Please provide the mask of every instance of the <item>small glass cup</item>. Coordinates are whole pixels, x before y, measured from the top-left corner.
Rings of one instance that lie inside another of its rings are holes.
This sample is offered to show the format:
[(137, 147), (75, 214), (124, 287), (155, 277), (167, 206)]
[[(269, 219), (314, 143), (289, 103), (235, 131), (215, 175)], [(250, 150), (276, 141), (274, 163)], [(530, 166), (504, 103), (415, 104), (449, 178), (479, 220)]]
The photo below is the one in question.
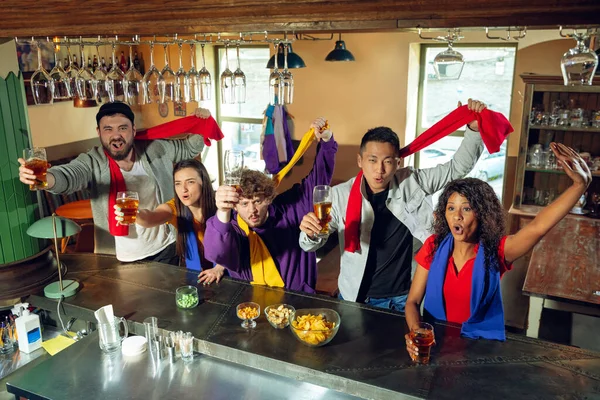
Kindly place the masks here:
[(412, 361), (418, 364), (428, 364), (430, 360), (430, 352), (431, 348), (435, 342), (434, 330), (433, 326), (429, 324), (421, 321), (416, 329), (411, 330), (410, 334), (410, 338), (415, 345), (418, 349), (418, 355)]
[(25, 167), (33, 171), (36, 176), (34, 184), (30, 185), (30, 190), (34, 191), (43, 189), (47, 187), (47, 175), (48, 163), (45, 148), (33, 147), (35, 148), (28, 148), (23, 150), (23, 157), (25, 161)]
[(239, 304), (236, 308), (236, 314), (242, 321), (241, 326), (245, 329), (255, 328), (257, 324), (255, 319), (259, 317), (260, 313), (260, 305), (256, 303), (252, 302), (245, 302)]
[(189, 285), (183, 286), (176, 289), (176, 305), (180, 308), (186, 309), (190, 309), (195, 307), (199, 304), (199, 299), (197, 287)]
[(128, 225), (135, 224), (138, 210), (139, 202), (138, 192), (128, 191), (117, 192), (116, 204), (120, 207), (123, 214), (123, 219), (120, 223), (124, 225)]
[(187, 361), (191, 361), (193, 358), (193, 339), (194, 339), (190, 331), (182, 334), (179, 340), (179, 347), (181, 355), (182, 360)]
[(241, 182), (241, 173), (244, 167), (244, 155), (242, 151), (227, 150), (225, 153), (224, 168), (225, 180), (225, 184), (234, 187), (239, 191)]

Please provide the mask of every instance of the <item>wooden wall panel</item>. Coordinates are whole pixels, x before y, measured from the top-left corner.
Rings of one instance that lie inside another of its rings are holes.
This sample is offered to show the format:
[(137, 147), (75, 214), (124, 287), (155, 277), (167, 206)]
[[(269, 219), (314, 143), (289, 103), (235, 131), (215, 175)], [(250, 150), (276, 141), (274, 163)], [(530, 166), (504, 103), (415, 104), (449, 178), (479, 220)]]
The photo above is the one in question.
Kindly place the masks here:
[(501, 26), (524, 26), (535, 27), (565, 25), (597, 25), (600, 12), (600, 2), (596, 0), (531, 0), (526, 2), (518, 0), (480, 0), (476, 1), (436, 0), (215, 0), (192, 1), (172, 0), (121, 1), (111, 0), (60, 0), (39, 1), (23, 0), (5, 0), (0, 3), (0, 37), (25, 36), (140, 34), (144, 35), (159, 34), (216, 32), (265, 31), (386, 30), (421, 27), (430, 28)]

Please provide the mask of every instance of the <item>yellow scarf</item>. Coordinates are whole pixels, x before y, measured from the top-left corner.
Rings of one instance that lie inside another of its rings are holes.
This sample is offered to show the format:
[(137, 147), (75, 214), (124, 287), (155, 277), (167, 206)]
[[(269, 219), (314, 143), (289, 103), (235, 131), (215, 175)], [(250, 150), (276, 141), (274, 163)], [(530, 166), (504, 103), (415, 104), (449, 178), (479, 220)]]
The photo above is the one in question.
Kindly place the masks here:
[[(289, 163), (283, 168), (272, 178), (277, 187), (279, 185), (285, 176), (305, 153), (311, 145), (316, 138), (314, 132), (314, 128), (310, 128), (310, 130), (305, 133), (298, 147)], [(329, 125), (327, 123), (323, 128), (323, 130), (329, 129)]]
[[(253, 278), (252, 284), (266, 285), (272, 287), (284, 287), (284, 283), (273, 259), (268, 249), (263, 241), (257, 233), (249, 229), (248, 224), (237, 214), (237, 220), (238, 226), (244, 231), (249, 240), (251, 269)], [(305, 133), (298, 148), (289, 163), (272, 178), (278, 187), (281, 181), (308, 149), (316, 138), (314, 132), (314, 127)], [(323, 129), (328, 129), (329, 125), (327, 123)]]
[(251, 269), (253, 278), (251, 282), (253, 284), (266, 285), (272, 287), (284, 287), (284, 283), (273, 259), (265, 244), (258, 234), (249, 228), (246, 222), (237, 214), (237, 222), (239, 226), (246, 234), (249, 240)]

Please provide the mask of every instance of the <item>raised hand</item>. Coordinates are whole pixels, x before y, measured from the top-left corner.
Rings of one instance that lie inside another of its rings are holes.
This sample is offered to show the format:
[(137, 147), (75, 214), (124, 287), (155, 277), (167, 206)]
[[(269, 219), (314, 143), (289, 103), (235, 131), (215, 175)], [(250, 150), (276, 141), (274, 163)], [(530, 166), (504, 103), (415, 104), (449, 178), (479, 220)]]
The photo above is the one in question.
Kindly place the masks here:
[(330, 140), (333, 134), (333, 132), (326, 126), (328, 125), (327, 120), (323, 117), (319, 117), (311, 123), (310, 128), (314, 128), (314, 133), (317, 138), (326, 142)]
[(216, 204), (217, 208), (222, 211), (228, 211), (234, 208), (239, 201), (239, 194), (234, 187), (227, 185), (221, 185), (217, 190), (215, 194)]
[(558, 161), (563, 167), (564, 172), (571, 178), (574, 184), (580, 184), (588, 187), (592, 180), (591, 172), (586, 162), (571, 148), (560, 143), (551, 142), (550, 147)]
[[(478, 100), (474, 100), (470, 98), (468, 100), (468, 105), (467, 105), (469, 110), (479, 113), (488, 107), (486, 104)], [(477, 120), (472, 120), (468, 125), (471, 130), (475, 131), (479, 131), (478, 127), (478, 123)], [(459, 100), (457, 107), (461, 107), (463, 105), (462, 104)]]
[(196, 117), (204, 119), (209, 118), (211, 115), (210, 110), (205, 108), (200, 108), (200, 107), (195, 109), (194, 113)]

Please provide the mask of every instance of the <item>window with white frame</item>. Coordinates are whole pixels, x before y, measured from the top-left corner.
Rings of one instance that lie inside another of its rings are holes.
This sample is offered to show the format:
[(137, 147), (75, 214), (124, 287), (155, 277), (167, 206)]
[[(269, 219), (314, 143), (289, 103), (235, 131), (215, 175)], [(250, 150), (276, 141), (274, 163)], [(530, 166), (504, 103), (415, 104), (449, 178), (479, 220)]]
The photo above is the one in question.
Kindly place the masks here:
[[(438, 53), (446, 49), (446, 45), (423, 45), (421, 49), (418, 114), (417, 119), (417, 134), (420, 134), (455, 109), (459, 101), (466, 105), (468, 98), (480, 100), (487, 104), (490, 109), (503, 113), (508, 118), (510, 111), (516, 51), (516, 45), (454, 45), (455, 49), (464, 55), (465, 64), (459, 80), (441, 80), (436, 78), (433, 66), (433, 60)], [(502, 146), (500, 152), (491, 155), (485, 150), (469, 176), (477, 177), (490, 183), (501, 200), (503, 190), (506, 153), (506, 140)], [(417, 167), (422, 168), (432, 167), (450, 160), (462, 141), (465, 131), (457, 131), (416, 154), (415, 158)], [(434, 196), (434, 205), (438, 197)]]

